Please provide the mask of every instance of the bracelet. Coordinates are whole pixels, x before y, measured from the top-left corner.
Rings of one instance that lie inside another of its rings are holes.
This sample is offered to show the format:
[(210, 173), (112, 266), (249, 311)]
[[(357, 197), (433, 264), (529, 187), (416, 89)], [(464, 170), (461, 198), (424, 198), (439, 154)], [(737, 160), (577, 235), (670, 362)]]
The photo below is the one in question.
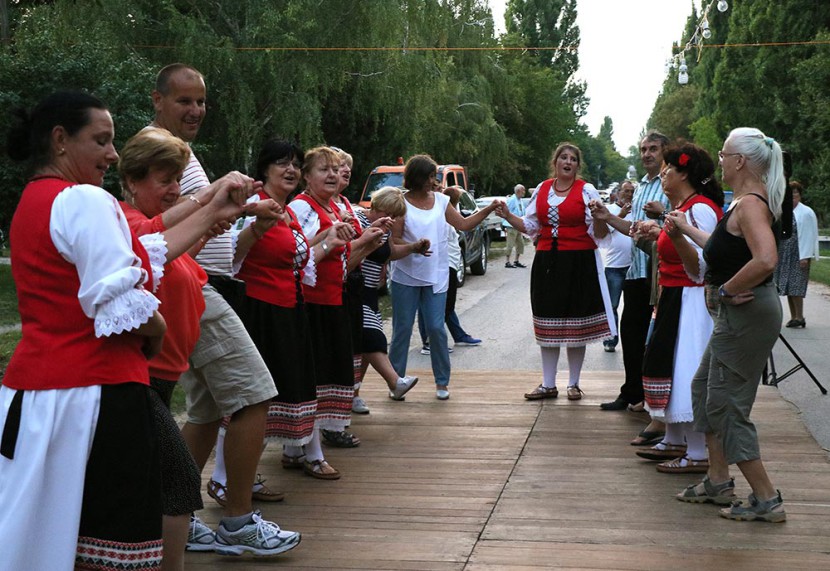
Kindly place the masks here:
[(326, 240), (323, 240), (320, 244), (324, 254), (328, 254), (330, 246), (328, 244)]
[(203, 205), (193, 194), (191, 194), (186, 197), (189, 199), (189, 200), (195, 203), (200, 207), (204, 206)]
[(731, 298), (736, 297), (733, 295), (728, 293), (725, 289), (723, 285), (721, 285), (718, 290), (718, 293), (721, 298)]

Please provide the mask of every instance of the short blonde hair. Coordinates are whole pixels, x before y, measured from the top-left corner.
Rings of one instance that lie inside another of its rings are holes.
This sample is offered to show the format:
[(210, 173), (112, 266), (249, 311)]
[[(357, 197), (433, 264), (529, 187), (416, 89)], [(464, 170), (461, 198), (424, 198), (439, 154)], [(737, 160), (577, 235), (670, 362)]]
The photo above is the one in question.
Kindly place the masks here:
[(302, 175), (307, 175), (317, 163), (322, 163), (328, 165), (340, 167), (342, 161), (338, 152), (327, 146), (319, 146), (309, 150), (305, 153), (302, 171)]
[(152, 127), (147, 127), (127, 141), (120, 153), (118, 164), (118, 170), (121, 181), (122, 195), (126, 197), (128, 193), (128, 181), (140, 181), (145, 179), (152, 168), (181, 174), (189, 162), (191, 154), (190, 148), (185, 142), (164, 129)]
[(374, 192), (371, 197), (371, 209), (377, 212), (382, 212), (394, 218), (406, 215), (407, 210), (406, 203), (401, 189), (396, 187), (386, 186)]

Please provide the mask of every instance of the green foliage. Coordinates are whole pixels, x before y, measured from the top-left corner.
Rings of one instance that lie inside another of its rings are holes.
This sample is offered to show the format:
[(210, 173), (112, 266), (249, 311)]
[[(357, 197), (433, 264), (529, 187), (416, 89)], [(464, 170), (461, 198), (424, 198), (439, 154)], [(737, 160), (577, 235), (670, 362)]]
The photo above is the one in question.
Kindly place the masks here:
[(7, 326), (19, 323), (20, 317), (17, 308), (17, 301), (15, 284), (12, 278), (11, 269), (10, 265), (0, 265), (0, 326)]
[[(58, 87), (75, 87), (95, 92), (109, 104), (115, 119), (118, 146), (153, 118), (150, 97), (156, 70), (176, 60), (192, 65), (205, 74), (208, 91), (208, 114), (194, 147), (212, 176), (234, 169), (250, 172), (261, 142), (274, 135), (292, 139), (306, 149), (319, 144), (337, 144), (353, 153), (356, 188), (371, 167), (419, 152), (431, 153), (439, 161), (466, 164), (479, 192), (499, 195), (520, 181), (530, 186), (547, 176), (549, 154), (560, 141), (574, 139), (587, 104), (584, 85), (572, 79), (579, 62), (574, 50), (539, 51), (535, 54), (493, 51), (452, 51), (456, 48), (528, 45), (539, 47), (578, 46), (575, 0), (514, 2), (509, 33), (496, 40), (489, 3), (484, 0), (409, 0), (361, 2), (334, 0), (243, 0), (232, 2), (198, 2), (194, 0), (55, 0), (12, 9), (11, 43), (0, 47), (0, 105), (30, 105)], [(24, 168), (0, 157), (0, 227), (7, 228), (26, 175)], [(374, 51), (336, 50), (353, 47), (384, 48)], [(107, 177), (108, 189), (118, 191), (114, 178)], [(6, 130), (8, 118), (1, 118), (0, 129)], [(602, 151), (597, 162), (607, 163)]]

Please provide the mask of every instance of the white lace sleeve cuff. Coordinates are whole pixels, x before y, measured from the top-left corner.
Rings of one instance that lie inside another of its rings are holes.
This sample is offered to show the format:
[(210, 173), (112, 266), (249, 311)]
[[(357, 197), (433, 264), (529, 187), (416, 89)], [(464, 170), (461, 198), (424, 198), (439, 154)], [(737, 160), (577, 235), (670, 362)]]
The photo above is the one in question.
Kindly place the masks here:
[(164, 267), (168, 250), (163, 234), (159, 233), (141, 235), (139, 239), (147, 252), (150, 262), (153, 279), (149, 289), (154, 292), (158, 289), (164, 274)]
[(695, 275), (690, 272), (684, 263), (683, 265), (688, 278), (698, 284), (702, 284), (704, 281), (704, 277), (706, 273), (707, 266), (704, 260), (702, 248), (699, 248), (690, 238), (686, 237), (686, 240), (690, 242), (694, 246), (697, 253), (698, 263), (699, 275)]
[(98, 308), (95, 319), (95, 332), (97, 337), (106, 337), (136, 329), (148, 321), (159, 306), (159, 300), (152, 294), (145, 289), (133, 288), (108, 301)]
[(540, 227), (536, 218), (525, 215), (522, 219), (523, 220), (526, 232), (525, 232), (531, 239), (535, 239), (539, 233)]
[(304, 269), (304, 275), (302, 281), (303, 284), (311, 287), (315, 287), (317, 279), (316, 268), (316, 264), (314, 258), (314, 253), (312, 247), (309, 252), (309, 259), (307, 264)]

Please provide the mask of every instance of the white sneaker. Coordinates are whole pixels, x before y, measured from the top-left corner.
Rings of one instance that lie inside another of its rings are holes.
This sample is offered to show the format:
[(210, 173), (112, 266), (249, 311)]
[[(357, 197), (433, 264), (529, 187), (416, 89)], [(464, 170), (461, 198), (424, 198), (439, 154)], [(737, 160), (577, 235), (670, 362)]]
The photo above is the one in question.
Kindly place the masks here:
[(420, 350), (420, 354), (423, 355), (430, 355), (431, 353), (429, 345), (423, 345), (421, 349)]
[(359, 396), (355, 396), (353, 399), (352, 412), (358, 414), (369, 414), (370, 410), (368, 406), (363, 398)]
[(395, 389), (389, 391), (389, 397), (394, 400), (404, 400), (406, 393), (418, 383), (418, 377), (408, 376), (398, 379)]
[(215, 544), (215, 534), (206, 524), (195, 515), (191, 515), (186, 551), (203, 552), (213, 551)]
[(276, 555), (292, 549), (301, 542), (301, 533), (283, 530), (275, 523), (262, 519), (260, 512), (256, 511), (252, 515), (251, 522), (236, 531), (230, 531), (226, 529), (222, 520), (216, 533), (215, 552), (221, 555), (241, 555), (246, 551), (259, 556), (265, 556)]
[(447, 400), (450, 398), (450, 394), (446, 387), (442, 388), (440, 388), (436, 390), (436, 396), (438, 400)]

